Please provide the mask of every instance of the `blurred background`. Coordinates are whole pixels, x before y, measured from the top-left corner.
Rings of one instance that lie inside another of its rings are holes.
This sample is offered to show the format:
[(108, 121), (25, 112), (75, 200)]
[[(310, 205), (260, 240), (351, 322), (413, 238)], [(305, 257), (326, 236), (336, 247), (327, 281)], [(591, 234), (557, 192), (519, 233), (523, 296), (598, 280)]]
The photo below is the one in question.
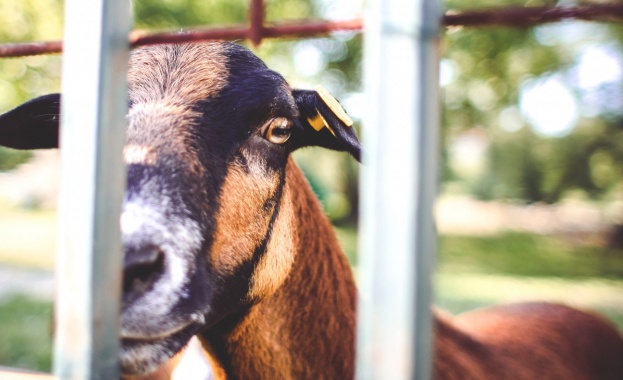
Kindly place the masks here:
[[(435, 213), (441, 240), (435, 281), (436, 304), (454, 313), (495, 303), (540, 299), (557, 301), (602, 312), (623, 327), (623, 26), (612, 23), (563, 22), (528, 28), (449, 28), (441, 39), (442, 160), (440, 193)], [(56, 246), (56, 203), (59, 167), (56, 151), (26, 152), (0, 149), (0, 326), (0, 365), (50, 371), (54, 255)], [(355, 33), (337, 33), (327, 38), (266, 40), (254, 51), (294, 86), (308, 88), (321, 83), (335, 95), (359, 124), (365, 108), (361, 80), (362, 35)], [(307, 149), (294, 154), (333, 223), (353, 267), (357, 268), (356, 228), (358, 200), (356, 162), (346, 155), (319, 149)], [(247, 0), (134, 0), (135, 29), (175, 29), (205, 25), (229, 25), (247, 22)], [(0, 43), (62, 39), (63, 8), (62, 0), (1, 0), (0, 5)], [(33, 97), (60, 90), (60, 55), (0, 60), (0, 112), (4, 112)], [(267, 0), (267, 20), (273, 22), (315, 18), (341, 20), (362, 17), (362, 0)], [(588, 3), (574, 0), (445, 0), (444, 9), (457, 11), (495, 6), (528, 6)]]

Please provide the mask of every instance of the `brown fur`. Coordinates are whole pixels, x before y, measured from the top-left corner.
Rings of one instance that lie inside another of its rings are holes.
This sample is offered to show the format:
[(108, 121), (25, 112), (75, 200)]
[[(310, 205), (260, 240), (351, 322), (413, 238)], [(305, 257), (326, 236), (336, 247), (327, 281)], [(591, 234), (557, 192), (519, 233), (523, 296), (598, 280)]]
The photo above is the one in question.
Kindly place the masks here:
[[(204, 334), (202, 341), (227, 373), (218, 378), (239, 379), (348, 379), (354, 377), (355, 289), (349, 267), (337, 244), (330, 225), (304, 178), (296, 166), (290, 161), (287, 170), (287, 181), (280, 214), (270, 249), (272, 253), (283, 251), (294, 245), (296, 254), (292, 271), (274, 294), (262, 294), (263, 299), (230, 331)], [(603, 319), (565, 306), (541, 303), (495, 307), (450, 318), (437, 311), (433, 312), (435, 324), (435, 346), (434, 379), (621, 379), (623, 375), (623, 341), (615, 328)], [(283, 267), (267, 265), (259, 267), (255, 275), (266, 278), (283, 276)], [(292, 234), (282, 234), (287, 228)]]
[(464, 314), (451, 319), (437, 313), (435, 320), (436, 326), (434, 378), (451, 380), (456, 379), (571, 379), (584, 380), (593, 379), (608, 380), (623, 379), (623, 340), (614, 326), (600, 317), (561, 305), (545, 303), (526, 303), (494, 307)]
[[(259, 301), (233, 325), (219, 326), (202, 334), (200, 338), (209, 357), (217, 379), (350, 379), (354, 377), (356, 291), (349, 266), (339, 247), (329, 222), (299, 169), (290, 159), (287, 169), (286, 184), (279, 214), (269, 246), (270, 253), (255, 271), (250, 295)], [(435, 329), (433, 378), (447, 380), (472, 380), (593, 379), (608, 380), (623, 379), (623, 342), (616, 328), (602, 318), (564, 306), (545, 303), (529, 303), (489, 308), (451, 317), (437, 310), (433, 311)], [(294, 263), (271, 262), (272, 258), (289, 257), (293, 254)]]
[(263, 239), (268, 227), (273, 208), (267, 210), (263, 208), (265, 200), (274, 194), (280, 181), (277, 173), (268, 173), (262, 176), (255, 175), (251, 179), (252, 174), (246, 173), (243, 167), (234, 162), (229, 168), (223, 184), (219, 201), (220, 206), (216, 218), (216, 226), (210, 261), (211, 266), (220, 273), (225, 275), (230, 273), (241, 263), (250, 259), (245, 253), (251, 254), (254, 248)]
[(292, 192), (295, 190), (285, 185), (279, 211), (279, 216), (272, 227), (272, 234), (267, 246), (267, 251), (277, 253), (264, 255), (259, 264), (251, 279), (251, 288), (248, 294), (249, 299), (253, 300), (257, 300), (271, 296), (283, 283), (290, 272), (295, 260), (300, 243), (299, 234), (299, 226), (293, 223), (296, 217), (295, 213), (294, 202)]
[[(294, 263), (288, 276), (273, 294), (277, 283), (264, 287), (261, 300), (231, 329), (224, 329), (204, 333), (202, 339), (211, 349), (227, 371), (227, 378), (234, 379), (346, 379), (354, 377), (355, 321), (356, 290), (348, 262), (340, 249), (330, 224), (300, 170), (290, 161), (287, 168), (286, 185), (279, 216), (275, 226), (276, 230), (270, 243), (271, 257), (295, 252)], [(283, 276), (282, 263), (267, 263), (259, 266), (254, 276), (254, 289), (256, 293), (260, 292), (259, 277), (265, 280), (273, 275)], [(287, 227), (293, 233), (280, 235)]]

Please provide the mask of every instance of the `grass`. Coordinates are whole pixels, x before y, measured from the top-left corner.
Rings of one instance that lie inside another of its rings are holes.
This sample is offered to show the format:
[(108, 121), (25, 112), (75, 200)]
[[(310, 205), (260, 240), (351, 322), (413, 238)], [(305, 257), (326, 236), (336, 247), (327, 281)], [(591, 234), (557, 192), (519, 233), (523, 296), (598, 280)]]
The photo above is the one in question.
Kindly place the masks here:
[(436, 304), (450, 312), (457, 313), (493, 304), (537, 300), (559, 302), (585, 309), (595, 310), (609, 317), (623, 330), (623, 255), (617, 251), (608, 252), (602, 247), (591, 244), (580, 244), (559, 236), (548, 236), (533, 234), (509, 232), (490, 236), (441, 236), (439, 243), (438, 269), (435, 276)]
[(435, 302), (439, 307), (452, 313), (458, 313), (495, 304), (531, 301), (546, 301), (562, 303), (582, 309), (597, 311), (608, 317), (623, 330), (623, 280), (606, 280), (598, 278), (581, 280), (550, 277), (515, 277), (504, 275), (465, 273), (450, 273), (438, 272), (435, 277)]
[[(0, 298), (0, 354), (0, 366), (7, 366), (47, 372), (51, 371), (52, 329), (52, 302), (30, 299), (23, 296), (16, 295)], [(0, 264), (10, 267), (24, 267), (50, 270), (54, 268), (54, 262), (56, 246), (56, 213), (48, 211), (15, 209), (0, 203)]]
[(51, 359), (52, 341), (51, 337), (52, 325), (52, 303), (32, 300), (18, 296), (0, 301), (0, 346), (0, 365), (8, 366), (47, 372), (51, 372)]
[(582, 245), (568, 241), (561, 237), (522, 233), (509, 232), (497, 235), (477, 237), (471, 236), (441, 236), (440, 247), (439, 271), (446, 273), (478, 273), (489, 274), (494, 273), (515, 276), (573, 278), (577, 279), (599, 277), (614, 278), (623, 278), (623, 253), (619, 251), (606, 252), (604, 248), (593, 245)]
[[(490, 236), (471, 236), (445, 235), (440, 237), (438, 263), (434, 283), (436, 305), (452, 313), (458, 313), (495, 304), (537, 300), (563, 303), (580, 308), (598, 311), (612, 319), (623, 331), (623, 254), (617, 251), (607, 252), (601, 247), (587, 242), (580, 244), (560, 236), (548, 236), (524, 233), (508, 232)], [(356, 266), (356, 235), (353, 229), (337, 228), (336, 232), (346, 254)]]

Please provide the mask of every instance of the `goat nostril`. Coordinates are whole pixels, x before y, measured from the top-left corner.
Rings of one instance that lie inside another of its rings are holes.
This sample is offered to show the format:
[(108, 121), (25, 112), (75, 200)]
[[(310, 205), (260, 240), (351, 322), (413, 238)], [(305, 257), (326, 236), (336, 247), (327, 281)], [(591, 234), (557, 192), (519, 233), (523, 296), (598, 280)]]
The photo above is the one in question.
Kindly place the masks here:
[(151, 287), (164, 272), (164, 253), (160, 248), (151, 246), (136, 251), (130, 252), (126, 255), (125, 262), (125, 266), (123, 280), (123, 289), (124, 297), (130, 295), (139, 296), (149, 290)]

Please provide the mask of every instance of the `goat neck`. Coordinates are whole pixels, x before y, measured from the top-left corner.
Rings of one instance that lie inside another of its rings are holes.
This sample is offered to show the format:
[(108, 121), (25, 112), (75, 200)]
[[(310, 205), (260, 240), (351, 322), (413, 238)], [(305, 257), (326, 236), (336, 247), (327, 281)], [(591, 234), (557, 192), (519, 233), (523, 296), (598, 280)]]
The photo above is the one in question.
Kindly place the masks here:
[(295, 249), (293, 269), (280, 288), (271, 296), (264, 299), (238, 315), (227, 319), (202, 334), (201, 338), (210, 354), (218, 361), (227, 379), (347, 379), (354, 378), (356, 289), (349, 265), (340, 248), (331, 226), (309, 185), (296, 165), (290, 160), (287, 166), (286, 182), (280, 208), (273, 235), (278, 239), (283, 235), (277, 230), (287, 228), (294, 232), (291, 240), (272, 241), (267, 249), (284, 250)]

